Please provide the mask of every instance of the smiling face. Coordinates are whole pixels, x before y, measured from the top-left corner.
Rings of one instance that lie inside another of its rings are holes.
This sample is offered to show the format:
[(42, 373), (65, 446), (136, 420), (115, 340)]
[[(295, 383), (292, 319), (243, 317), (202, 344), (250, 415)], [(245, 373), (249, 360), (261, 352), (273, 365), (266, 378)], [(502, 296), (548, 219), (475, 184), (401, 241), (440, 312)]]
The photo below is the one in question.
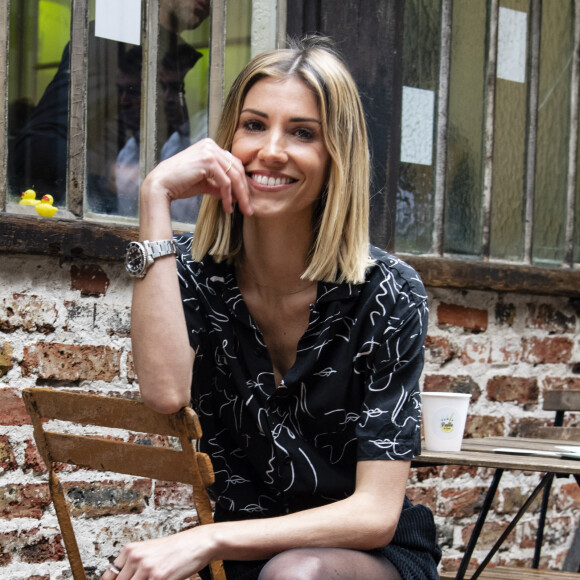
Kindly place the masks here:
[(303, 81), (294, 76), (283, 79), (265, 78), (257, 82), (248, 92), (243, 104), (239, 121), (232, 143), (232, 153), (241, 160), (245, 167), (256, 217), (269, 217), (303, 214), (309, 218), (326, 180), (329, 155), (323, 140), (321, 120), (316, 97)]

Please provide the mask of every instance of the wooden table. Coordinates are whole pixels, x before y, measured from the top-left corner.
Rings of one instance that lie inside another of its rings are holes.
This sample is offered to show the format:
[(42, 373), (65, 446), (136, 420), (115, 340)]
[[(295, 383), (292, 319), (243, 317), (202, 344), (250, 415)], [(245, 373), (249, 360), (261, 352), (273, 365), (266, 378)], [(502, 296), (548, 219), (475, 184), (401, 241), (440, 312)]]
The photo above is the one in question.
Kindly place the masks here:
[[(486, 557), (471, 577), (472, 580), (479, 576), (523, 515), (544, 487), (551, 484), (555, 474), (572, 474), (580, 486), (580, 457), (576, 459), (547, 455), (552, 453), (561, 452), (556, 445), (567, 445), (578, 446), (571, 442), (552, 440), (512, 437), (491, 437), (478, 439), (464, 439), (460, 452), (441, 452), (422, 450), (421, 454), (414, 459), (412, 464), (416, 467), (434, 465), (460, 465), (493, 468), (495, 472), (467, 547), (456, 576), (456, 580), (463, 580), (471, 557), (487, 516), (504, 470), (516, 470), (540, 472), (544, 474), (540, 482), (527, 499)], [(513, 453), (502, 453), (494, 451), (501, 448), (513, 450)]]

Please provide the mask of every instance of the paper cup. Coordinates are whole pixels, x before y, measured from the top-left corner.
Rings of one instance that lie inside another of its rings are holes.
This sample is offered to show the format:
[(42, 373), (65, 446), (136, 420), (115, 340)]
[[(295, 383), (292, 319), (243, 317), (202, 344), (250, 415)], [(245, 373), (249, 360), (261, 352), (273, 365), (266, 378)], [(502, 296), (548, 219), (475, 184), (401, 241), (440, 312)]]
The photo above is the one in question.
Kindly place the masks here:
[(460, 451), (463, 437), (469, 402), (471, 395), (458, 393), (436, 392), (423, 392), (421, 396), (422, 400), (422, 416), (424, 428), (425, 442), (426, 449), (432, 451)]

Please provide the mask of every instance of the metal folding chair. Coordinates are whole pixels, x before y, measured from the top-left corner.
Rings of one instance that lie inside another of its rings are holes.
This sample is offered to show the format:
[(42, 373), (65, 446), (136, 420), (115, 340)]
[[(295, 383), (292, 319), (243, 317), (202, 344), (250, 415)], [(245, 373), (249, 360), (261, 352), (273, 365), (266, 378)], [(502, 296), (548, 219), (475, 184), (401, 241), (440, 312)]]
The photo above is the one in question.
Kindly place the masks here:
[[(195, 443), (203, 434), (195, 411), (187, 407), (174, 414), (160, 414), (148, 408), (140, 401), (40, 388), (28, 388), (23, 391), (24, 402), (33, 422), (35, 441), (49, 472), (49, 486), (72, 571), (74, 580), (87, 580), (72, 523), (68, 504), (55, 470), (55, 463), (66, 463), (102, 471), (108, 471), (159, 480), (179, 482), (192, 485), (193, 502), (200, 524), (213, 523), (211, 504), (206, 489), (215, 479), (209, 456), (196, 450)], [(122, 441), (91, 435), (81, 435), (47, 430), (46, 419), (89, 425), (179, 438), (181, 450)], [(226, 580), (222, 561), (211, 562), (211, 572), (213, 580)]]

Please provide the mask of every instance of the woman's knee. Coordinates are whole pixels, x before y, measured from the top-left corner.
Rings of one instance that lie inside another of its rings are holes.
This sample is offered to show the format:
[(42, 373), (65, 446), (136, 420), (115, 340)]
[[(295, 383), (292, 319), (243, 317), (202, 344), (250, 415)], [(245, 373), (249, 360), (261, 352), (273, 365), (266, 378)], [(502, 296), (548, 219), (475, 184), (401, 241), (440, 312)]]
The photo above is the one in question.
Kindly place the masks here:
[(262, 570), (258, 580), (322, 580), (328, 578), (338, 578), (339, 576), (335, 563), (325, 557), (323, 548), (306, 548), (289, 550), (278, 555), (271, 559)]

